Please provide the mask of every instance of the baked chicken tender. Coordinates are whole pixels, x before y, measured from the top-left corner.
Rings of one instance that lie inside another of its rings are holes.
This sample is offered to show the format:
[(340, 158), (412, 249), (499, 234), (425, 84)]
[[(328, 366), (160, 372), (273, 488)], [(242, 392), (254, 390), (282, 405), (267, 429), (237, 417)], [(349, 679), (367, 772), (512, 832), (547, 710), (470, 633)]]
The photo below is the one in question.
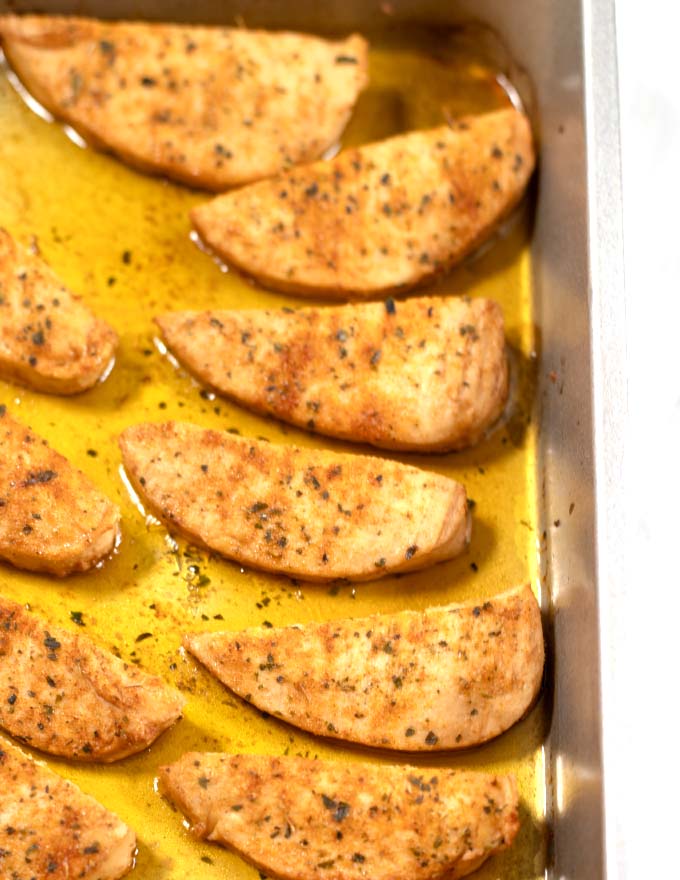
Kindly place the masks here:
[(524, 715), (535, 699), (541, 684), (544, 656), (540, 609), (528, 585), (476, 605), (449, 605), (420, 612), (406, 611), (363, 618), (270, 629), (259, 627), (241, 631), (185, 635), (184, 646), (229, 688), (264, 711), (312, 733), (377, 747), (414, 751), (454, 749), (478, 745), (502, 733)]
[(117, 507), (96, 488), (87, 477), (27, 427), (10, 416), (4, 404), (0, 404), (0, 557), (19, 568), (61, 576), (89, 569), (113, 551), (119, 536), (119, 513)]
[(0, 18), (0, 38), (6, 57), (30, 93), (55, 116), (66, 121), (93, 145), (111, 152), (142, 171), (159, 173), (191, 185), (217, 191), (275, 174), (290, 165), (316, 159), (339, 139), (359, 94), (367, 83), (367, 42), (357, 34), (336, 42), (298, 33), (135, 22), (111, 22), (72, 17), (8, 15)]
[(469, 539), (468, 506), (464, 487), (451, 479), (402, 464), (376, 458), (278, 445), (178, 422), (143, 424), (127, 428), (119, 438), (124, 464), (133, 485), (151, 512), (162, 518), (172, 531), (180, 532), (193, 541), (248, 566), (313, 581), (327, 581), (335, 579), (371, 580), (396, 572), (419, 569), (461, 553)]
[(429, 451), (458, 450), (478, 442), (501, 413), (509, 393), (503, 317), (500, 307), (492, 300), (424, 297), (397, 302), (365, 303), (320, 309), (243, 310), (169, 313), (156, 318), (165, 342), (179, 360), (204, 383), (245, 406), (315, 432), (389, 449)]
[(193, 209), (190, 217), (201, 238), (224, 260), (272, 288), (304, 294), (355, 299), (411, 288), (447, 271), (488, 238), (523, 195), (534, 166), (532, 138), (528, 117), (514, 109), (505, 109), (425, 131), (415, 131), (345, 152), (332, 159), (296, 168), (274, 178), (223, 195)]
[(132, 868), (136, 845), (135, 833), (117, 817), (77, 787), (41, 764), (30, 759), (3, 737), (0, 737), (0, 876), (8, 880), (118, 880)]
[(109, 763), (141, 751), (181, 717), (184, 697), (160, 678), (143, 671), (95, 645), (88, 637), (54, 626), (26, 612), (23, 607), (0, 596), (0, 691), (4, 696), (0, 703), (0, 726), (17, 739), (41, 751), (79, 761)]
[(107, 323), (95, 316), (80, 298), (67, 289), (43, 260), (15, 242), (6, 230), (0, 228), (0, 378), (19, 383), (39, 391), (64, 395), (80, 393), (94, 386), (111, 368), (118, 341), (116, 333)]
[(184, 813), (197, 837), (230, 846), (266, 874), (289, 880), (365, 880), (366, 876), (373, 880), (459, 878), (475, 870), (490, 856), (510, 846), (519, 828), (517, 788), (514, 777), (455, 771), (449, 769), (333, 762), (290, 757), (188, 753), (173, 765), (159, 769), (160, 790)]

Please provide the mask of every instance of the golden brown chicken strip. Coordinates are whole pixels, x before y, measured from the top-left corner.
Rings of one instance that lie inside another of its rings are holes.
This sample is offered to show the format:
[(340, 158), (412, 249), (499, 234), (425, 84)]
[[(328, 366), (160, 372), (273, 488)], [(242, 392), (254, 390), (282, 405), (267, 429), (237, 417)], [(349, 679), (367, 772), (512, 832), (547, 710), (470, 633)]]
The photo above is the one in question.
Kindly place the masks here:
[(0, 557), (20, 568), (62, 576), (91, 568), (112, 551), (119, 536), (119, 513), (117, 508), (78, 470), (27, 427), (10, 416), (4, 404), (0, 404)]
[(118, 880), (132, 868), (136, 844), (135, 833), (113, 814), (74, 785), (42, 765), (28, 758), (4, 737), (0, 737), (0, 876), (7, 880)]
[(177, 422), (161, 424), (143, 424), (126, 429), (119, 439), (125, 466), (135, 488), (154, 513), (191, 540), (249, 566), (315, 581), (337, 579), (370, 580), (395, 572), (422, 568), (462, 552), (470, 537), (465, 488), (449, 478), (395, 462), (374, 458), (277, 445)]
[(87, 306), (65, 287), (43, 260), (17, 244), (5, 230), (0, 227), (0, 378), (20, 383), (40, 391), (68, 395), (81, 392), (93, 386), (110, 369), (118, 342), (117, 335), (109, 325), (94, 316)]
[(459, 878), (478, 868), (487, 858), (511, 844), (519, 828), (517, 787), (513, 777), (461, 772), (432, 767), (422, 768), (262, 756), (188, 753), (171, 766), (159, 768), (160, 788), (188, 818), (197, 837), (230, 846), (266, 873), (287, 880), (364, 880), (367, 876), (373, 880)]
[(491, 300), (423, 297), (398, 302), (364, 303), (330, 308), (191, 312), (168, 313), (156, 319), (168, 348), (199, 378), (218, 391), (259, 412), (273, 415), (309, 430), (385, 448), (428, 451), (459, 449), (475, 443), (499, 416), (507, 398), (508, 380), (502, 309)]
[(0, 596), (0, 694), (0, 726), (22, 742), (48, 753), (80, 761), (111, 762), (143, 750), (181, 716), (184, 699), (180, 693), (167, 685), (157, 676), (151, 675), (101, 649), (88, 638), (51, 625), (26, 612), (23, 607)]
[(99, 21), (83, 18), (8, 15), (0, 18), (0, 37), (6, 56), (32, 95), (55, 116), (65, 120), (96, 146), (110, 150), (131, 165), (215, 191), (272, 175), (295, 163), (313, 160), (337, 141), (348, 120), (356, 100), (367, 81), (367, 43), (358, 34), (337, 42), (295, 33), (181, 25)]
[(216, 198), (192, 210), (193, 224), (206, 243), (227, 261), (270, 287), (306, 294), (316, 293), (352, 299), (409, 288), (449, 269), (485, 240), (521, 198), (534, 166), (531, 130), (526, 116), (515, 109), (505, 109), (427, 131), (416, 131), (345, 152), (330, 161), (314, 163)]
[(476, 745), (499, 735), (525, 714), (540, 689), (544, 656), (540, 610), (529, 586), (524, 586), (477, 605), (452, 605), (419, 612), (406, 611), (363, 618), (269, 629), (259, 627), (243, 631), (186, 635), (184, 645), (218, 678), (237, 694), (269, 713), (313, 733), (379, 747), (413, 751), (455, 749)]

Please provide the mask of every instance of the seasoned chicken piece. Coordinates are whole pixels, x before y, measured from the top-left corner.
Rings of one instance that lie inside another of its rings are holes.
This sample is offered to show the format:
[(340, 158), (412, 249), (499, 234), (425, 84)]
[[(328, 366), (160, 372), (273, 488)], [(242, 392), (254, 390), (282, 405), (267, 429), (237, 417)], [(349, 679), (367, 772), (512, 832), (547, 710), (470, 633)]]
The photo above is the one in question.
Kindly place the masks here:
[(506, 109), (426, 131), (417, 131), (341, 153), (334, 159), (297, 168), (271, 179), (219, 197), (192, 210), (191, 220), (204, 241), (222, 258), (270, 287), (305, 294), (317, 293), (349, 299), (409, 288), (449, 269), (485, 240), (521, 198), (535, 163), (528, 119), (516, 109)]
[(159, 769), (160, 790), (173, 801), (191, 822), (193, 832), (200, 838), (231, 846), (265, 873), (288, 880), (377, 880), (445, 878), (453, 880), (474, 871), (490, 856), (511, 844), (519, 828), (517, 788), (514, 777), (462, 772), (439, 768), (379, 765), (264, 756), (188, 753), (173, 765)]
[(0, 18), (0, 37), (7, 58), (31, 94), (56, 117), (64, 119), (94, 145), (109, 150), (141, 170), (161, 173), (185, 183), (217, 191), (272, 175), (293, 164), (317, 158), (338, 139), (367, 80), (367, 43), (358, 34), (337, 42), (301, 34), (218, 27), (100, 21), (83, 18), (8, 15)]
[(0, 596), (0, 714), (0, 726), (22, 742), (51, 754), (86, 762), (112, 762), (143, 750), (181, 716), (184, 699), (180, 693), (167, 685), (158, 677), (144, 672), (101, 649), (88, 638), (51, 625), (27, 613), (21, 606)]
[(74, 785), (44, 766), (28, 758), (5, 738), (0, 738), (0, 876), (7, 880), (118, 880), (132, 868), (136, 845), (135, 833), (117, 817)]
[(119, 536), (119, 511), (91, 482), (87, 477), (28, 428), (11, 417), (4, 404), (0, 404), (0, 557), (20, 568), (62, 576), (91, 568), (114, 549)]
[(370, 580), (395, 572), (422, 568), (462, 552), (470, 537), (465, 488), (449, 478), (395, 462), (368, 457), (277, 445), (177, 422), (161, 424), (144, 424), (128, 428), (119, 438), (125, 467), (135, 488), (154, 513), (194, 541), (249, 566), (314, 581), (337, 579)]
[(68, 395), (82, 392), (97, 383), (110, 369), (118, 342), (116, 334), (109, 325), (95, 317), (79, 298), (66, 288), (42, 259), (17, 244), (5, 230), (0, 227), (0, 378), (20, 383), (40, 391)]
[(209, 386), (253, 409), (317, 432), (386, 448), (427, 451), (460, 449), (477, 441), (500, 414), (507, 398), (508, 379), (502, 311), (494, 301), (422, 297), (401, 302), (365, 303), (323, 309), (186, 312), (169, 313), (156, 319), (166, 344), (187, 367)]
[(185, 636), (184, 645), (218, 678), (239, 695), (269, 713), (313, 733), (379, 747), (414, 751), (464, 748), (487, 741), (510, 727), (528, 710), (540, 688), (544, 656), (540, 610), (529, 586), (524, 586), (479, 605), (453, 605), (416, 612), (410, 611), (278, 629), (255, 628), (239, 632), (204, 633)]

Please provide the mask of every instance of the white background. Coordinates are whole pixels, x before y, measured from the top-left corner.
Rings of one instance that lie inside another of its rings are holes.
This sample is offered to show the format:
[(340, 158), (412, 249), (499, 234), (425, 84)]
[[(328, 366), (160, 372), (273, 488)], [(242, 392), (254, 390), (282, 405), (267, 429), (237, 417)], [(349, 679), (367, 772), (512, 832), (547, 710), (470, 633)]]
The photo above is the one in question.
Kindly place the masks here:
[(680, 716), (680, 183), (680, 6), (671, 0), (617, 0), (617, 10), (624, 200), (628, 404), (626, 443), (621, 475), (626, 487), (626, 581), (621, 585), (615, 624), (618, 749), (616, 764), (618, 802), (614, 804), (618, 829), (619, 875), (629, 880), (680, 879), (680, 738), (677, 727)]

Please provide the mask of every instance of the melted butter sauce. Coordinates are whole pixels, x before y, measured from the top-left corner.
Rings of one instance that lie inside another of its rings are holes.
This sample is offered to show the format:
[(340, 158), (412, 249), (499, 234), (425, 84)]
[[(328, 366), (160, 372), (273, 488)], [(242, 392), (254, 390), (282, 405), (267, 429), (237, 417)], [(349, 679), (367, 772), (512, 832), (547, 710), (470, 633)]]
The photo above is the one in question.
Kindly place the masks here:
[[(0, 401), (91, 477), (122, 509), (123, 540), (114, 557), (92, 572), (62, 580), (20, 572), (0, 563), (0, 591), (60, 626), (76, 629), (69, 612), (81, 612), (87, 635), (180, 688), (188, 698), (184, 719), (143, 754), (109, 766), (90, 766), (49, 759), (47, 763), (101, 801), (136, 830), (138, 837), (137, 880), (183, 880), (197, 877), (254, 880), (259, 874), (236, 855), (192, 838), (176, 812), (154, 791), (155, 770), (189, 750), (237, 751), (447, 766), (516, 773), (521, 791), (521, 830), (513, 848), (485, 864), (475, 877), (525, 880), (543, 875), (545, 861), (543, 741), (549, 720), (544, 697), (515, 728), (488, 745), (453, 755), (408, 756), (370, 751), (306, 734), (262, 714), (227, 691), (179, 647), (183, 632), (323, 620), (485, 599), (514, 584), (529, 581), (539, 590), (535, 427), (532, 421), (533, 356), (536, 343), (531, 308), (528, 208), (518, 211), (492, 244), (427, 291), (492, 297), (503, 305), (512, 366), (513, 393), (506, 415), (477, 448), (453, 455), (398, 455), (394, 458), (444, 473), (464, 483), (475, 504), (470, 553), (422, 572), (354, 586), (312, 586), (248, 570), (174, 539), (134, 501), (122, 472), (116, 437), (125, 426), (147, 420), (181, 419), (284, 443), (384, 455), (388, 454), (315, 436), (258, 416), (207, 393), (169, 358), (156, 338), (152, 317), (167, 310), (312, 304), (259, 289), (211, 259), (191, 241), (188, 210), (207, 196), (133, 171), (111, 157), (75, 145), (60, 126), (34, 113), (0, 70), (0, 224), (24, 242), (33, 240), (62, 279), (119, 332), (121, 342), (115, 366), (107, 381), (80, 397), (59, 399), (0, 382)], [(371, 86), (362, 96), (341, 145), (360, 144), (411, 128), (438, 125), (447, 118), (494, 109), (510, 102), (502, 75), (479, 48), (455, 36), (408, 33), (377, 41), (370, 56)]]

